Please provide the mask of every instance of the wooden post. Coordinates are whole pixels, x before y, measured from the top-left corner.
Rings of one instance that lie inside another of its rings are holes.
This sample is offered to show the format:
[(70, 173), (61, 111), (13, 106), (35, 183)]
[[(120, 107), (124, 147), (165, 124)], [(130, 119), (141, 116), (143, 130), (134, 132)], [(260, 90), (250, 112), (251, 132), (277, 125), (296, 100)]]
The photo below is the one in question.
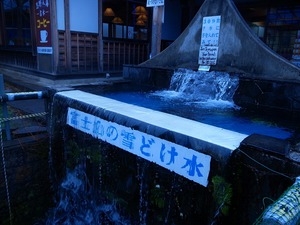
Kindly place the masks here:
[(99, 10), (98, 17), (98, 51), (98, 68), (99, 72), (103, 72), (103, 18), (103, 1), (101, 0), (99, 1), (98, 2), (98, 12)]
[(153, 12), (152, 29), (152, 33), (151, 52), (151, 57), (153, 57), (159, 53), (161, 48), (161, 36), (162, 24), (163, 6), (156, 6), (154, 7), (153, 8)]
[(53, 64), (52, 72), (56, 74), (57, 74), (58, 69), (59, 57), (59, 46), (58, 39), (57, 20), (57, 5), (56, 1), (52, 1), (51, 4), (51, 27), (52, 33), (51, 31), (52, 38), (51, 36), (52, 41), (53, 53)]
[(70, 23), (70, 0), (64, 0), (65, 14), (65, 41), (66, 47), (65, 45), (66, 57), (66, 67), (67, 71), (71, 71), (72, 67), (72, 62), (71, 45), (71, 40)]
[[(5, 122), (6, 137), (9, 142), (11, 139), (10, 125), (9, 121), (5, 121), (4, 124)], [(0, 93), (1, 95), (5, 94), (4, 79), (2, 74), (0, 74)], [(8, 111), (6, 102), (2, 102), (2, 108), (3, 118), (8, 118)]]

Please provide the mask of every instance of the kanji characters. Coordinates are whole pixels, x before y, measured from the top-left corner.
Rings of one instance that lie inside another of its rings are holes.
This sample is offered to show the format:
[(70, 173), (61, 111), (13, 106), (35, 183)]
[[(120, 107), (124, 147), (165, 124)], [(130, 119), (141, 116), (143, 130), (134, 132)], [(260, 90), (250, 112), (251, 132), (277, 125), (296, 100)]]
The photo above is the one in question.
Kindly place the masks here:
[(128, 132), (124, 130), (122, 130), (121, 136), (123, 137), (122, 142), (122, 144), (126, 147), (130, 149), (133, 149), (134, 147), (134, 143), (132, 142), (136, 139), (133, 133), (134, 132)]
[(155, 163), (163, 167), (171, 170), (189, 179), (204, 185), (207, 185), (207, 180), (209, 172), (209, 165), (211, 157), (168, 141), (134, 129), (109, 121), (100, 118), (90, 114), (69, 108), (68, 113), (68, 124), (73, 127), (111, 144), (125, 150), (142, 158)]
[(186, 164), (182, 167), (181, 168), (189, 167), (188, 174), (190, 176), (195, 176), (195, 171), (199, 177), (200, 177), (204, 176), (202, 175), (199, 168), (203, 167), (203, 164), (202, 163), (198, 163), (197, 165), (197, 156), (193, 155), (192, 159), (184, 158), (186, 160)]
[(70, 114), (71, 116), (70, 123), (76, 127), (78, 126), (78, 121), (79, 113), (78, 115), (77, 111), (73, 110), (75, 111), (71, 111)]
[(92, 123), (86, 115), (82, 120), (83, 123), (82, 128), (85, 130), (90, 130), (89, 124), (91, 124)]
[(93, 126), (93, 136), (100, 136), (98, 135), (103, 136), (104, 134), (104, 126), (102, 125), (100, 120), (95, 120)]

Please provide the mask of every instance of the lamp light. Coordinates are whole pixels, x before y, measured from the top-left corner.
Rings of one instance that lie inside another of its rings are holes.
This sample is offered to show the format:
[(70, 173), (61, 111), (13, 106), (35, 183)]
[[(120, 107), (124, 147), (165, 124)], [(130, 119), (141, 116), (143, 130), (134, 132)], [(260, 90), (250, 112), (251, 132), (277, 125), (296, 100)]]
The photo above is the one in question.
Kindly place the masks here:
[(146, 11), (145, 7), (141, 6), (137, 6), (133, 12), (132, 13), (132, 14), (139, 15), (144, 15), (142, 14), (147, 15), (147, 11)]
[(104, 16), (111, 17), (115, 16), (115, 14), (113, 10), (111, 9), (113, 8), (106, 8), (103, 14)]
[(145, 22), (141, 20), (137, 20), (136, 25), (139, 26), (145, 26)]
[(112, 23), (119, 24), (123, 24), (123, 20), (119, 17), (115, 17), (112, 21)]
[(138, 16), (137, 20), (141, 20), (145, 22), (149, 20), (148, 19), (147, 15), (143, 14), (142, 14)]

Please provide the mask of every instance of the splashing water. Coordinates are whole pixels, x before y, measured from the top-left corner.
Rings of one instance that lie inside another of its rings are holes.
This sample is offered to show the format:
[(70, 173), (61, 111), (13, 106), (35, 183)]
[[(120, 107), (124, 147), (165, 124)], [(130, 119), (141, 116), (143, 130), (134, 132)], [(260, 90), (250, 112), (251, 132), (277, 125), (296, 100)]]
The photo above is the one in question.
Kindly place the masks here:
[(225, 72), (214, 71), (210, 72), (194, 71), (186, 69), (178, 69), (172, 76), (168, 90), (160, 90), (152, 92), (138, 92), (130, 90), (128, 91), (119, 91), (103, 93), (95, 93), (124, 102), (172, 114), (204, 123), (223, 128), (250, 135), (254, 133), (263, 134), (280, 138), (287, 138), (291, 136), (291, 130), (285, 128), (286, 124), (281, 127), (281, 121), (276, 118), (265, 118), (263, 115), (247, 114), (243, 111), (234, 103), (233, 98), (239, 84), (239, 79), (237, 75), (232, 75)]
[(239, 81), (237, 76), (232, 76), (227, 73), (214, 71), (212, 72), (201, 72), (184, 69), (180, 69), (174, 73), (171, 80), (169, 90), (157, 91), (151, 94), (167, 99), (175, 99), (181, 101), (185, 104), (189, 104), (198, 105), (203, 108), (229, 108), (236, 107), (232, 100), (234, 94), (238, 86)]
[(237, 76), (232, 76), (227, 73), (223, 72), (201, 72), (184, 69), (180, 69), (173, 74), (170, 85), (169, 90), (155, 92), (154, 95), (162, 96), (172, 98), (176, 98), (184, 100), (190, 102), (203, 102), (214, 101), (215, 103), (218, 101), (231, 102), (238, 85), (238, 81), (239, 81)]
[(52, 209), (49, 213), (48, 218), (45, 224), (50, 225), (86, 225), (91, 224), (98, 225), (109, 225), (107, 224), (123, 225), (130, 224), (126, 219), (122, 218), (117, 211), (115, 204), (104, 204), (98, 201), (99, 197), (96, 196), (92, 187), (89, 183), (85, 173), (83, 166), (79, 165), (72, 171), (67, 171), (66, 177), (61, 184), (59, 190), (59, 198), (56, 207)]

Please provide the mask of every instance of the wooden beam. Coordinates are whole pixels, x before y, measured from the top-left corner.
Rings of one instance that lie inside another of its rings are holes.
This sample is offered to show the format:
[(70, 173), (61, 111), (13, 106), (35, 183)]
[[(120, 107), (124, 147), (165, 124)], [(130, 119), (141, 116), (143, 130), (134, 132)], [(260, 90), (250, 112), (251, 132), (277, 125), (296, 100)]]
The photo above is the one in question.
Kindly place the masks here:
[(151, 57), (153, 57), (159, 53), (161, 48), (161, 38), (162, 22), (163, 10), (163, 6), (155, 6), (154, 8), (153, 6), (153, 11), (152, 28), (152, 32), (151, 51)]
[(53, 60), (53, 64), (52, 71), (55, 75), (57, 73), (58, 69), (59, 54), (58, 39), (57, 21), (57, 6), (56, 1), (52, 1), (50, 2), (51, 10), (51, 27), (52, 33), (51, 31), (52, 38), (51, 36), (53, 51), (53, 56), (52, 54)]
[(103, 21), (102, 17), (103, 11), (103, 0), (99, 0), (98, 4), (98, 41), (97, 46), (98, 64), (98, 70), (101, 72), (103, 72)]
[(65, 23), (65, 45), (66, 53), (66, 69), (67, 71), (71, 71), (72, 67), (72, 62), (71, 45), (71, 40), (70, 23), (70, 0), (64, 0), (64, 5)]

